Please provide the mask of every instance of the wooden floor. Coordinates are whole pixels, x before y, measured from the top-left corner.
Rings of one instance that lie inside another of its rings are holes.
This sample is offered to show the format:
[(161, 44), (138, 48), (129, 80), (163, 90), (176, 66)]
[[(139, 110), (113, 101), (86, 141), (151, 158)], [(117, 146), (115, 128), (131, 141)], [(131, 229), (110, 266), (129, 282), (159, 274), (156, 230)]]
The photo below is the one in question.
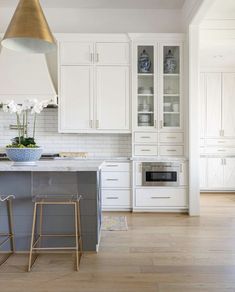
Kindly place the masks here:
[(102, 232), (101, 247), (99, 254), (88, 254), (83, 257), (80, 272), (73, 272), (72, 257), (69, 255), (44, 255), (40, 256), (32, 272), (26, 274), (27, 255), (14, 255), (0, 270), (0, 292), (12, 291), (17, 292), (77, 292), (156, 292), (189, 292), (193, 291), (230, 292), (235, 291), (235, 195), (217, 195), (210, 194), (202, 196), (201, 218), (177, 214), (128, 214), (128, 220), (129, 230), (120, 232)]

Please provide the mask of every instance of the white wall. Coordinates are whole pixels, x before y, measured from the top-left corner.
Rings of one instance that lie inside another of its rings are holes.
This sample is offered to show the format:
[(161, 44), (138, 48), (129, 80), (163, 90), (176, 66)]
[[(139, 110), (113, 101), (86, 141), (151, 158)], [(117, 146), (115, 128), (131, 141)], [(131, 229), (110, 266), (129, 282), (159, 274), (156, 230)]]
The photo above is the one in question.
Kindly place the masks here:
[[(140, 32), (138, 33), (145, 32), (181, 32), (183, 31), (181, 10), (167, 9), (169, 10), (143, 9), (75, 9), (69, 8), (65, 9), (59, 8), (45, 8), (44, 11), (53, 32), (68, 32), (75, 33), (73, 32), (88, 33), (97, 32), (101, 33)], [(5, 31), (7, 26), (14, 11), (12, 8), (0, 8), (0, 31)]]

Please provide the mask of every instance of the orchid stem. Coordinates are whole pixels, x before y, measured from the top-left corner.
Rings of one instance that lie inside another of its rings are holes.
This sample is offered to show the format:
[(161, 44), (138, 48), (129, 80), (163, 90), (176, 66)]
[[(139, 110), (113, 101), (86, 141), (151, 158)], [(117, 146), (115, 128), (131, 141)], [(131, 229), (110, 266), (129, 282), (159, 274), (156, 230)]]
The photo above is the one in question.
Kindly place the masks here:
[(35, 139), (36, 125), (36, 116), (37, 116), (35, 112), (34, 119), (33, 132), (33, 139)]

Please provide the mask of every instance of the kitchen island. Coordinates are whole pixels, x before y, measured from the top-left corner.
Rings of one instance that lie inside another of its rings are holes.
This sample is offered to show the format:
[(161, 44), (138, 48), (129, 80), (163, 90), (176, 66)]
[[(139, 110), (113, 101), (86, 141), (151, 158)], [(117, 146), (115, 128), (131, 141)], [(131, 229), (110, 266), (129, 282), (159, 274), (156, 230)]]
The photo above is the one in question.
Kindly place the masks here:
[[(101, 219), (101, 205), (99, 179), (99, 172), (103, 161), (91, 160), (87, 161), (75, 160), (50, 160), (46, 161), (38, 161), (35, 166), (13, 166), (13, 163), (9, 161), (0, 161), (0, 194), (5, 195), (14, 194), (16, 198), (13, 202), (14, 225), (16, 246), (16, 251), (28, 251), (31, 233), (33, 210), (33, 205), (32, 198), (36, 195), (72, 195), (77, 194), (82, 195), (81, 206), (81, 218), (83, 247), (85, 251), (97, 251), (99, 242)], [(45, 233), (72, 233), (74, 228), (73, 219), (73, 212), (70, 206), (51, 206), (44, 209), (44, 221), (43, 228)], [(7, 231), (7, 219), (5, 205), (0, 205), (0, 212), (1, 232)]]

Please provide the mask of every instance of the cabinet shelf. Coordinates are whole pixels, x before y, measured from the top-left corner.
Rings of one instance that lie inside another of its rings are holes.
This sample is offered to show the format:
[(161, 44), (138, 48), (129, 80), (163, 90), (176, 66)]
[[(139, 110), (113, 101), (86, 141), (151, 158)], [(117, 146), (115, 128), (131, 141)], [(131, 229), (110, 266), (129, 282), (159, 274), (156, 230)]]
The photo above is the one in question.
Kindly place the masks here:
[(164, 92), (164, 97), (180, 97), (180, 94), (179, 93), (175, 94), (167, 94), (169, 93), (165, 94)]
[(173, 73), (169, 74), (171, 73), (167, 74), (169, 73), (164, 73), (163, 76), (167, 76), (178, 77), (181, 75), (177, 73), (175, 74), (171, 74)]
[(154, 114), (154, 112), (152, 111), (138, 111), (138, 114)]
[(152, 73), (138, 73), (138, 76), (154, 76), (154, 74)]
[(154, 96), (154, 94), (138, 94), (138, 96)]

